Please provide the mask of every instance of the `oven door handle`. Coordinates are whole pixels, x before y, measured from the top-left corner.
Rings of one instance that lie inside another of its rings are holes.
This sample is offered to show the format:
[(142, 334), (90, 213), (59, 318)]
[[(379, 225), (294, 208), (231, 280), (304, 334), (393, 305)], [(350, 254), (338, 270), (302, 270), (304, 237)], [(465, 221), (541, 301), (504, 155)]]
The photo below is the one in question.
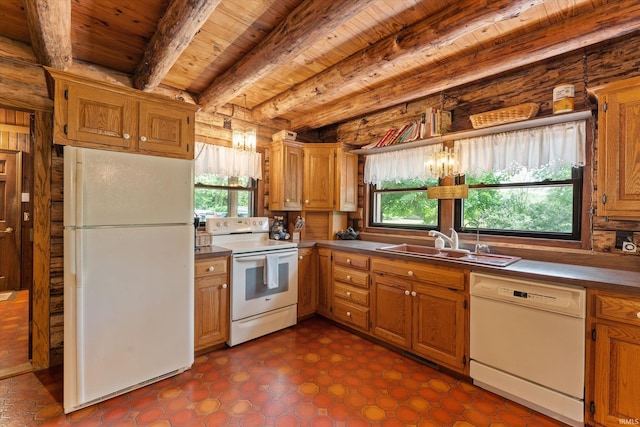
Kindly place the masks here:
[[(234, 257), (234, 261), (243, 262), (247, 262), (262, 261), (266, 260), (266, 255), (256, 255), (258, 256), (238, 257)], [(279, 254), (279, 259), (296, 255), (298, 251), (295, 251), (291, 252), (283, 253)]]

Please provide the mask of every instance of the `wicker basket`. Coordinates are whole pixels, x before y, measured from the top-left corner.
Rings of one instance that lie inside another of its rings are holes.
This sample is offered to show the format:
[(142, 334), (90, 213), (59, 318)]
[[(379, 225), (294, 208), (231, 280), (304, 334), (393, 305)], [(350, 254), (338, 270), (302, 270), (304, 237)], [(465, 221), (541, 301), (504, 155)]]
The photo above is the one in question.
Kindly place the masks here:
[(525, 120), (532, 118), (538, 113), (539, 107), (538, 103), (527, 103), (500, 109), (473, 115), (470, 116), (470, 118), (473, 128), (476, 129)]

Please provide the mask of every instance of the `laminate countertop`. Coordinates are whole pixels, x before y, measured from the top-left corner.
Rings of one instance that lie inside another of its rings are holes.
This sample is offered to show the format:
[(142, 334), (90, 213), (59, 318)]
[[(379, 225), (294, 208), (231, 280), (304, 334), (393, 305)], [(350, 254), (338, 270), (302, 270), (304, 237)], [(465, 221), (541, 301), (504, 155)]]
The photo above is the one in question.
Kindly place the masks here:
[(640, 272), (636, 272), (623, 270), (558, 263), (522, 259), (505, 267), (497, 267), (471, 264), (432, 258), (427, 259), (418, 257), (379, 251), (377, 249), (390, 243), (356, 240), (319, 240), (315, 242), (317, 246), (339, 250), (357, 252), (397, 259), (430, 263), (468, 269), (474, 271), (497, 274), (519, 278), (543, 281), (549, 283), (577, 286), (581, 287), (606, 289), (640, 294)]

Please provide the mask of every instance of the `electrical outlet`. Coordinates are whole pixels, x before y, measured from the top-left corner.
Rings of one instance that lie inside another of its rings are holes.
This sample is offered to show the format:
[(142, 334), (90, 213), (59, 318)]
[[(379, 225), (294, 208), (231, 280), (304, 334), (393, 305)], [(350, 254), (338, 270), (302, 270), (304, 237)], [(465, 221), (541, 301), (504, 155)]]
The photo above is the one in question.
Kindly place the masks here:
[(633, 243), (633, 232), (629, 231), (616, 231), (616, 235), (615, 246), (616, 249), (623, 249), (625, 243), (629, 242)]

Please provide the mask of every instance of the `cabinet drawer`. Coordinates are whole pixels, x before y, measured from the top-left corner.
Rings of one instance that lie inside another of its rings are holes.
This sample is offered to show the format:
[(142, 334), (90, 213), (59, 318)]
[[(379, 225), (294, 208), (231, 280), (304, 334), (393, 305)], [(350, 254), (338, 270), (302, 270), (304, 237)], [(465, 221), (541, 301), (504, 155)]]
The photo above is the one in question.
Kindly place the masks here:
[(206, 275), (221, 275), (227, 273), (227, 266), (228, 264), (226, 256), (221, 258), (211, 258), (200, 260), (195, 261), (195, 277)]
[(465, 285), (465, 274), (464, 270), (439, 266), (397, 260), (373, 259), (371, 262), (373, 272), (380, 273), (384, 275), (388, 274), (394, 276), (413, 281), (420, 281), (448, 288), (457, 289), (464, 289)]
[(623, 322), (634, 325), (640, 326), (640, 299), (626, 296), (598, 295), (596, 297), (596, 317), (609, 320)]
[(334, 283), (334, 295), (339, 298), (340, 298), (368, 307), (369, 305), (369, 291), (358, 288), (340, 283)]
[(333, 272), (334, 276), (334, 280), (343, 282), (355, 286), (363, 287), (364, 288), (368, 288), (369, 284), (369, 277), (368, 273), (361, 272), (356, 270), (343, 268), (336, 266)]
[(346, 266), (362, 270), (369, 270), (369, 258), (366, 256), (358, 254), (350, 253), (334, 252), (333, 257), (335, 264), (340, 265)]
[(368, 330), (369, 318), (369, 309), (337, 300), (334, 302), (333, 313), (336, 319), (346, 324), (358, 327), (365, 330)]

